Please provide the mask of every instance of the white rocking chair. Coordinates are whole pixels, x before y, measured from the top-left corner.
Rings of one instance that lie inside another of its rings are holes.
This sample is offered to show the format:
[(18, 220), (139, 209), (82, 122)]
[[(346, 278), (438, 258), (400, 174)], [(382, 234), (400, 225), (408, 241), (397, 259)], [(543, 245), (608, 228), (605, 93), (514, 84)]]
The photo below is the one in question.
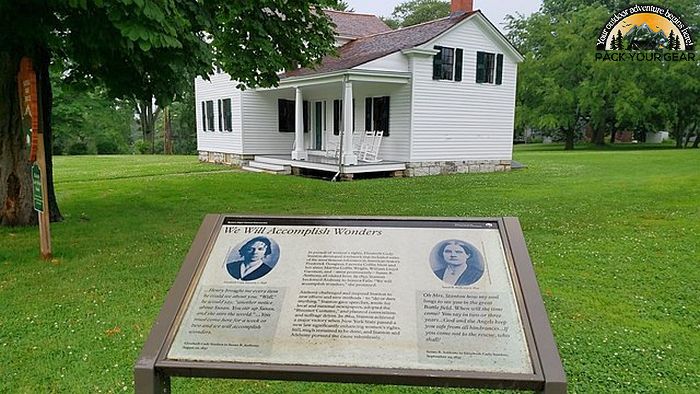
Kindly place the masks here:
[(337, 142), (333, 141), (327, 141), (326, 144), (325, 156), (329, 158), (339, 158), (339, 148)]
[(366, 131), (360, 149), (358, 156), (358, 159), (365, 162), (374, 163), (380, 162), (383, 160), (379, 158), (379, 151), (381, 146), (382, 138), (385, 132), (381, 131)]

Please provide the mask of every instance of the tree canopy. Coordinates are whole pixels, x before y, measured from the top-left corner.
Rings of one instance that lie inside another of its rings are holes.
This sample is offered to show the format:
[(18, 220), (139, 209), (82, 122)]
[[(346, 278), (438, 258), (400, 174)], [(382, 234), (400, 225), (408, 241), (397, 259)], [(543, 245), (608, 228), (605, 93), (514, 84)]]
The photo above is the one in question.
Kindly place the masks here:
[(449, 15), (451, 11), (451, 3), (443, 0), (410, 0), (401, 3), (396, 6), (392, 13), (392, 17), (383, 19), (386, 24), (393, 28), (406, 27), (445, 17)]
[[(700, 121), (700, 113), (697, 106), (700, 101), (700, 62), (642, 61), (603, 62), (595, 60), (595, 43), (601, 29), (614, 12), (635, 3), (624, 1), (600, 1), (593, 3), (577, 0), (544, 0), (541, 10), (528, 17), (521, 16), (509, 17), (509, 38), (526, 57), (519, 69), (516, 124), (519, 129), (532, 128), (563, 137), (567, 149), (572, 149), (575, 138), (587, 127), (594, 142), (602, 145), (605, 133), (610, 133), (612, 141), (618, 130), (634, 131), (641, 139), (647, 131), (670, 130), (679, 148), (684, 139), (697, 132)], [(691, 0), (672, 0), (667, 4), (697, 31), (700, 23), (700, 4)]]
[[(333, 29), (330, 21), (320, 10), (330, 5), (330, 0), (302, 0), (286, 2), (271, 0), (244, 1), (216, 0), (166, 0), (157, 2), (148, 0), (27, 0), (0, 2), (0, 80), (0, 160), (3, 170), (0, 174), (0, 222), (4, 224), (27, 224), (35, 221), (31, 206), (31, 186), (28, 164), (18, 116), (18, 94), (15, 77), (20, 59), (25, 56), (32, 58), (39, 75), (42, 96), (44, 142), (51, 147), (51, 101), (49, 63), (62, 63), (65, 76), (78, 80), (99, 82), (112, 97), (135, 97), (149, 101), (153, 96), (161, 104), (169, 104), (182, 90), (182, 82), (200, 75), (205, 77), (216, 67), (223, 69), (244, 87), (272, 86), (278, 83), (277, 71), (311, 66), (333, 49)], [(58, 210), (53, 197), (52, 177), (49, 169), (50, 202), (54, 213)], [(50, 155), (47, 159), (50, 168)]]

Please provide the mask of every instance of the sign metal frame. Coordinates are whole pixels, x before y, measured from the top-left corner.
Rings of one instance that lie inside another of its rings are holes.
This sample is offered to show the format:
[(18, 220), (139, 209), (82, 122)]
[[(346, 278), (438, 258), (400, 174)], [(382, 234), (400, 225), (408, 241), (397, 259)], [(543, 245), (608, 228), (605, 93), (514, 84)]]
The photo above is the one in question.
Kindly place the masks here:
[[(168, 294), (135, 366), (135, 389), (137, 393), (157, 393), (170, 392), (170, 376), (336, 382), (482, 388), (522, 389), (554, 394), (567, 393), (566, 377), (529, 256), (520, 224), (517, 218), (421, 218), (399, 217), (331, 217), (251, 216), (211, 214), (205, 217), (173, 285)], [(321, 226), (353, 225), (385, 227), (441, 227), (452, 224), (457, 228), (469, 228), (469, 224), (492, 223), (498, 225), (512, 279), (515, 297), (518, 305), (533, 368), (533, 374), (378, 368), (298, 365), (229, 362), (188, 361), (167, 359), (167, 354), (221, 228), (226, 222), (243, 222), (261, 225), (298, 225)]]

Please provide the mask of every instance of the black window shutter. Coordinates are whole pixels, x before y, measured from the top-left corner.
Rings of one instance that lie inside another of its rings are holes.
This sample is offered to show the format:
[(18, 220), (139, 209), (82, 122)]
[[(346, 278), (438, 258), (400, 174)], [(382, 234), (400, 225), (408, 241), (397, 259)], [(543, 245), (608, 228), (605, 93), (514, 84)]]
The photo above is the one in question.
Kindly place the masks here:
[(286, 131), (285, 128), (285, 122), (286, 116), (285, 111), (286, 109), (284, 104), (284, 100), (280, 99), (278, 99), (278, 131), (281, 132)]
[(223, 130), (223, 112), (222, 110), (223, 108), (221, 99), (219, 99), (218, 102), (218, 117), (219, 131), (222, 132)]
[(365, 100), (365, 131), (373, 130), (372, 129), (372, 98), (368, 96)]
[(434, 56), (433, 61), (433, 79), (436, 80), (441, 79), (442, 61), (442, 47), (438, 46), (435, 46), (434, 49), (438, 50), (438, 53)]
[(224, 131), (232, 132), (232, 112), (231, 99), (225, 99), (222, 101), (223, 107), (224, 127)]
[(310, 128), (309, 109), (309, 102), (307, 101), (303, 101), (303, 131), (304, 133), (308, 133)]
[(483, 52), (477, 52), (477, 60), (476, 81), (477, 83), (481, 83), (485, 82), (486, 73), (485, 66), (485, 53)]
[(454, 80), (457, 81), (462, 81), (463, 58), (463, 49), (456, 49), (455, 60), (455, 75)]
[(390, 98), (391, 97), (387, 96), (383, 98), (385, 99), (384, 112), (383, 117), (384, 115), (385, 122), (384, 135), (383, 133), (384, 138), (389, 136), (389, 132), (390, 108)]
[(497, 57), (496, 81), (497, 86), (502, 84), (503, 64), (503, 54), (498, 54)]
[(206, 108), (205, 103), (203, 100), (201, 103), (202, 125), (202, 129), (205, 133), (207, 131), (206, 128)]
[(339, 135), (340, 128), (341, 112), (341, 100), (334, 100), (333, 105), (333, 134), (335, 135)]

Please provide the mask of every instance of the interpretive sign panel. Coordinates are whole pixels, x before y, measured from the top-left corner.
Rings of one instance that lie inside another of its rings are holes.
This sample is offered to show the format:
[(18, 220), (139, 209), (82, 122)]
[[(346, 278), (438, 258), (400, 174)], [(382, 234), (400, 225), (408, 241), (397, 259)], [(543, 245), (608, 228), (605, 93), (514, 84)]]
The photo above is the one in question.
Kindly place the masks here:
[[(554, 392), (565, 391), (565, 380), (529, 260), (520, 268), (514, 256), (528, 257), (516, 219), (276, 218), (209, 216), (195, 244), (136, 367), (137, 391), (150, 392), (167, 383), (169, 375), (288, 379), (544, 389)], [(533, 323), (533, 312), (540, 314), (534, 318), (547, 331), (541, 341)], [(514, 250), (509, 231), (518, 231), (518, 250)], [(538, 303), (532, 309), (527, 301)]]

